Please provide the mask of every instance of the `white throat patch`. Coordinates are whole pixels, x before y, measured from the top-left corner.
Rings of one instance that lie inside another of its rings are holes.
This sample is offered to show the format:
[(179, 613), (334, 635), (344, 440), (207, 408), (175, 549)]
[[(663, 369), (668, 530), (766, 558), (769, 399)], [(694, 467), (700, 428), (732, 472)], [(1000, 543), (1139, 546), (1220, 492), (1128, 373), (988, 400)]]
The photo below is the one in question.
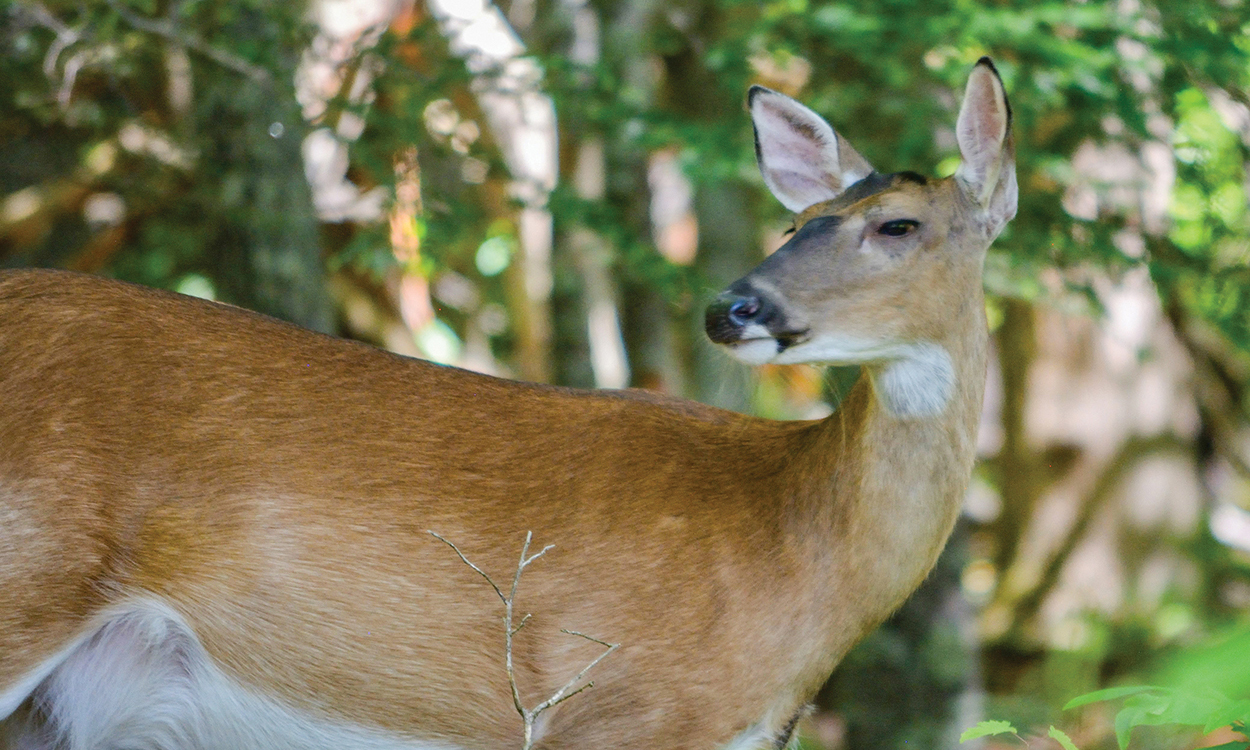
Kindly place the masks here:
[(954, 392), (955, 376), (951, 357), (944, 347), (930, 343), (906, 345), (906, 353), (901, 357), (871, 371), (874, 385), (883, 404), (894, 416), (905, 419), (935, 417), (944, 411)]

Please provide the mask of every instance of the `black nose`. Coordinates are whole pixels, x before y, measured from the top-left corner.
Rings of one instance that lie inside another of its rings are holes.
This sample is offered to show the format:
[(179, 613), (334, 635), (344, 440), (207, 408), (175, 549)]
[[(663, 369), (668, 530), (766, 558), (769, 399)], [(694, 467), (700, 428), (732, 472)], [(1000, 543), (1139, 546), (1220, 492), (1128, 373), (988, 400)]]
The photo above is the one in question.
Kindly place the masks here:
[(755, 296), (740, 297), (731, 303), (726, 313), (730, 322), (737, 327), (744, 327), (758, 317), (762, 309), (762, 304), (760, 298)]
[(739, 341), (744, 330), (749, 325), (754, 324), (767, 325), (771, 313), (767, 302), (761, 297), (744, 289), (727, 291), (714, 300), (706, 311), (705, 329), (711, 341), (721, 344), (729, 344)]

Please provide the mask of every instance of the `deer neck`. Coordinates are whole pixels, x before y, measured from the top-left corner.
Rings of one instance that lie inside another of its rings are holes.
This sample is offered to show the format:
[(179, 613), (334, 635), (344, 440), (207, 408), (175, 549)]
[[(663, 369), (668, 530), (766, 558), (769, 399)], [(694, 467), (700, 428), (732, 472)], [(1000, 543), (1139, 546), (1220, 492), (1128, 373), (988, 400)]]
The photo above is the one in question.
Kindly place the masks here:
[(863, 619), (840, 631), (852, 641), (890, 614), (922, 580), (934, 564), (958, 516), (974, 460), (976, 437), (986, 376), (987, 335), (980, 295), (960, 313), (968, 317), (959, 334), (902, 351), (898, 358), (871, 365), (838, 411), (815, 426), (806, 468), (807, 486), (816, 490), (805, 513), (806, 536), (825, 571), (815, 594), (823, 603), (824, 617)]

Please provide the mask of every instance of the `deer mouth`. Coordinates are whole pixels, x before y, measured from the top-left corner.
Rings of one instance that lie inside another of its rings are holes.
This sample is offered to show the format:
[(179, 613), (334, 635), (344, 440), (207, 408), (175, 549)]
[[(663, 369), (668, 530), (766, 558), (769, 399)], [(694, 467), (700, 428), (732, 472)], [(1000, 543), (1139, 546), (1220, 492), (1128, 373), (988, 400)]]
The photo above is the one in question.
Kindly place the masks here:
[(807, 330), (771, 334), (764, 326), (754, 325), (741, 331), (742, 336), (723, 341), (712, 340), (724, 346), (734, 358), (750, 365), (760, 365), (772, 362), (787, 349), (807, 341), (810, 337)]
[(804, 343), (810, 338), (810, 329), (795, 330), (778, 332), (769, 331), (765, 326), (757, 324), (744, 328), (738, 338), (727, 341), (712, 341), (731, 347), (759, 342), (775, 342), (778, 353), (793, 346)]
[(792, 331), (776, 333), (771, 336), (777, 341), (778, 354), (794, 346), (807, 342), (810, 338), (810, 329)]

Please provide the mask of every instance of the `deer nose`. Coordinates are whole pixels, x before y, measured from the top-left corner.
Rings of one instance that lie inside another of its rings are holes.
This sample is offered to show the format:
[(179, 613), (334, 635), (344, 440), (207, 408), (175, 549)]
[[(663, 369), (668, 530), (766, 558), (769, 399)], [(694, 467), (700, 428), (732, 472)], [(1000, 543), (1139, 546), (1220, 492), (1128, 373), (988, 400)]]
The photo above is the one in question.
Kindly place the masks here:
[(758, 295), (744, 291), (739, 292), (729, 291), (717, 298), (707, 309), (705, 320), (705, 330), (712, 341), (719, 344), (730, 344), (740, 340), (744, 330), (751, 325), (767, 325), (767, 320), (770, 316), (770, 309), (768, 303)]
[(746, 296), (733, 301), (727, 309), (726, 314), (730, 322), (737, 327), (744, 327), (758, 317), (762, 309), (762, 304), (760, 298), (756, 296)]

